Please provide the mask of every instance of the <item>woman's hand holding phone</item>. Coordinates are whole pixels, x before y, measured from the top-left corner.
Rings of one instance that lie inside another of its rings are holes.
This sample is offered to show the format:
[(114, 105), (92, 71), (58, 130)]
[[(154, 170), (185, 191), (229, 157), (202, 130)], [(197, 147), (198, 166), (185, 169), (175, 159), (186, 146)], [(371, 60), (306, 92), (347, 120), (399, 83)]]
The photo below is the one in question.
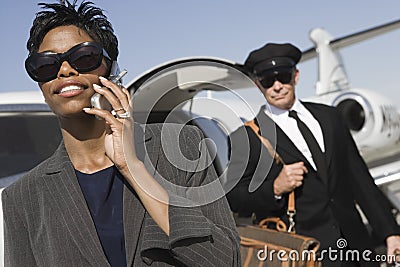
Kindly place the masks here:
[[(131, 116), (131, 97), (129, 92), (125, 87), (120, 87), (115, 83), (100, 76), (100, 82), (102, 86), (95, 84), (93, 86), (94, 90), (101, 95), (102, 98), (107, 99), (111, 107), (111, 111), (104, 109), (95, 107), (91, 108), (85, 108), (84, 111), (88, 114), (94, 115), (98, 118), (104, 120), (106, 124), (105, 145), (106, 154), (114, 163), (121, 173), (128, 174), (126, 154), (125, 155), (123, 136), (122, 132), (124, 131), (124, 135), (130, 136), (129, 141), (130, 140), (129, 148), (131, 156), (130, 160), (137, 162), (137, 159), (133, 142), (133, 119)], [(118, 75), (122, 77), (124, 74)]]
[[(91, 98), (91, 104), (93, 108), (95, 108), (107, 110), (111, 112), (113, 110), (112, 106), (108, 100), (105, 97), (98, 93), (95, 93)], [(120, 87), (122, 87), (122, 84), (121, 79), (127, 74), (127, 70), (124, 69), (124, 70), (120, 72), (117, 76), (111, 77), (110, 81), (116, 84)]]

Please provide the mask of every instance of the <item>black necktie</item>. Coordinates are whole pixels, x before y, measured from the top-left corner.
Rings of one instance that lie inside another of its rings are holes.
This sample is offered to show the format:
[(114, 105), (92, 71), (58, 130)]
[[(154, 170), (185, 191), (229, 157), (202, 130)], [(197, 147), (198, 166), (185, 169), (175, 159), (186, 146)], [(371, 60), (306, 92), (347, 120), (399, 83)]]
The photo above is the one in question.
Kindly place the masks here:
[(317, 169), (317, 171), (322, 177), (327, 178), (327, 171), (325, 157), (317, 141), (312, 133), (305, 123), (299, 118), (296, 111), (290, 109), (289, 113), (289, 117), (293, 118), (297, 121), (297, 125), (307, 144), (310, 151), (312, 155), (313, 160), (316, 165)]

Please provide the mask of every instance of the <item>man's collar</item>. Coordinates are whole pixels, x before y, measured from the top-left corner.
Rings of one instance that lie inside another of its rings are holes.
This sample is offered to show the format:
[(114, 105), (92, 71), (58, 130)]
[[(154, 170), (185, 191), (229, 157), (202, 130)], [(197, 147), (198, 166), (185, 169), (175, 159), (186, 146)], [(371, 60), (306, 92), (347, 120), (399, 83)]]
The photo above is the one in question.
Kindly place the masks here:
[(295, 110), (297, 112), (301, 113), (302, 107), (303, 109), (301, 102), (296, 98), (293, 105), (290, 110)]

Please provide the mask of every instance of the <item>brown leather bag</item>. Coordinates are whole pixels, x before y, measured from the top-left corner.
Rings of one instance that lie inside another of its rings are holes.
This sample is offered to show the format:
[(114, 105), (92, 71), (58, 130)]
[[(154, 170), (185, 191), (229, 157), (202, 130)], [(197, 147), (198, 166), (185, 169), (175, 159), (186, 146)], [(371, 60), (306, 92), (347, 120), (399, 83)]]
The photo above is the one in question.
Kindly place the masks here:
[[(295, 211), (295, 203), (294, 190), (289, 195), (287, 213), (289, 217), (289, 229), (286, 225), (280, 218), (266, 218), (260, 221), (258, 225), (240, 225), (236, 227), (241, 239), (240, 243), (241, 247), (242, 267), (260, 266), (299, 266), (314, 267), (321, 266), (321, 262), (318, 261), (319, 255), (318, 256), (319, 242), (314, 238), (296, 234), (294, 229), (295, 223), (294, 219)], [(257, 135), (276, 161), (284, 163), (282, 159), (276, 152), (268, 140), (260, 135), (258, 127), (253, 120), (245, 123), (245, 125), (250, 127)], [(267, 227), (271, 224), (275, 226), (275, 230)]]

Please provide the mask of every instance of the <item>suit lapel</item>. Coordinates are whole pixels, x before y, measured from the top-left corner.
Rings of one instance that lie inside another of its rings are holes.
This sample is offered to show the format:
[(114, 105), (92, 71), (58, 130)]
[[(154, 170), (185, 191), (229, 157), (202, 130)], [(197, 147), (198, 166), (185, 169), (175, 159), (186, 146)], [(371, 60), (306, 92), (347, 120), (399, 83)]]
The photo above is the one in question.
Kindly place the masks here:
[(59, 209), (63, 222), (73, 240), (83, 256), (94, 266), (109, 266), (108, 262), (104, 253), (93, 222), (88, 208), (79, 184), (76, 177), (74, 169), (63, 144), (62, 143), (52, 158), (52, 164), (49, 164), (47, 171), (46, 183), (48, 190), (52, 191), (54, 196), (57, 200), (49, 204), (55, 209)]
[[(309, 103), (303, 103), (303, 104), (310, 112), (318, 122), (320, 125), (322, 131), (324, 143), (325, 151), (325, 155), (327, 166), (328, 172), (329, 174), (329, 168), (333, 153), (332, 153), (334, 145), (333, 139), (334, 132), (333, 125), (330, 120), (329, 113), (320, 110), (320, 106), (311, 104)], [(332, 178), (329, 182), (333, 182)]]
[[(283, 131), (269, 116), (267, 116), (263, 110), (260, 110), (256, 118), (259, 125), (261, 131), (261, 135), (268, 139), (275, 148), (276, 146), (276, 150), (283, 159), (284, 160), (288, 158), (288, 157), (284, 155), (290, 155), (290, 157), (293, 157), (299, 161), (307, 162), (309, 164), (308, 160), (304, 156), (297, 148), (295, 145)], [(291, 163), (290, 161), (286, 163)]]
[(326, 160), (327, 158), (327, 161), (328, 165), (331, 159), (332, 153), (329, 153), (332, 151), (334, 143), (333, 142), (334, 138), (333, 137), (334, 131), (332, 123), (328, 123), (331, 121), (327, 112), (321, 112), (319, 111), (319, 107), (314, 105), (310, 105), (307, 103), (303, 103), (306, 107), (311, 113), (318, 122), (320, 124), (323, 135), (324, 141)]

